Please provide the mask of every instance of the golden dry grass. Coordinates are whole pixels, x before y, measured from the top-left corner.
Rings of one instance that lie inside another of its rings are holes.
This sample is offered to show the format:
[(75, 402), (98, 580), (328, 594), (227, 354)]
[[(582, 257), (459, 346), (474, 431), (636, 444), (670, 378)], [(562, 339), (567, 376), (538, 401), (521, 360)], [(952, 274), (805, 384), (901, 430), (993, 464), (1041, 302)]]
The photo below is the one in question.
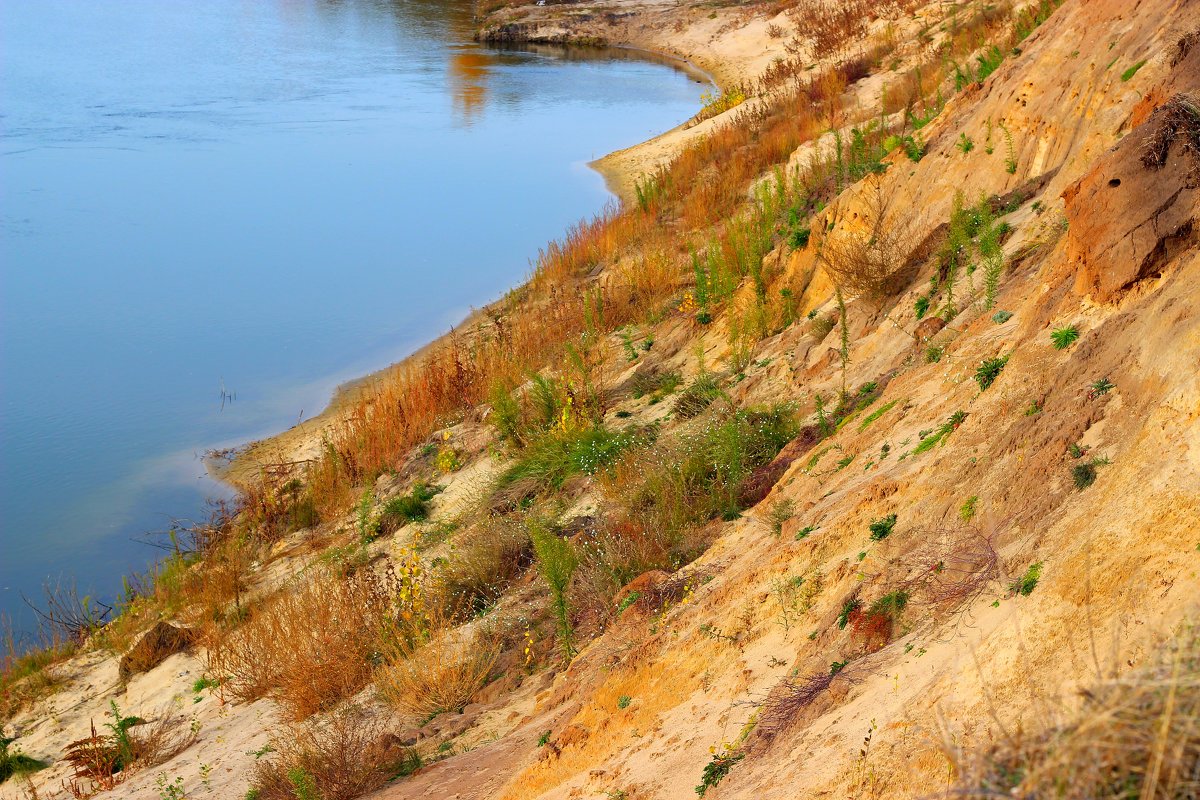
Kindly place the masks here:
[(469, 632), (438, 627), (423, 641), (414, 646), (402, 643), (394, 644), (387, 653), (387, 664), (376, 673), (375, 680), (382, 697), (400, 711), (418, 719), (425, 719), (437, 713), (462, 710), (488, 681), (500, 652), (499, 644), (481, 631)]
[(289, 719), (299, 720), (328, 709), (361, 690), (371, 679), (373, 660), (388, 629), (392, 613), (392, 596), (382, 580), (365, 570), (344, 578), (326, 574), (309, 574), (252, 611), (247, 621), (227, 636), (211, 642), (207, 655), (210, 674), (224, 679), (223, 689), (238, 699), (249, 700), (268, 695), (276, 699)]
[(379, 741), (388, 731), (390, 720), (386, 715), (369, 712), (352, 704), (325, 717), (289, 727), (273, 740), (274, 756), (255, 764), (252, 781), (259, 800), (294, 800), (299, 797), (319, 797), (323, 800), (348, 800), (359, 797), (384, 784), (392, 774)]
[(1082, 708), (1065, 722), (1040, 731), (1007, 731), (999, 745), (985, 752), (964, 754), (947, 745), (946, 750), (960, 771), (958, 796), (977, 798), (1004, 796), (1060, 798), (1064, 800), (1128, 800), (1132, 798), (1178, 800), (1200, 796), (1200, 628), (1191, 625), (1171, 641), (1156, 663), (1121, 678), (1112, 678), (1082, 692)]

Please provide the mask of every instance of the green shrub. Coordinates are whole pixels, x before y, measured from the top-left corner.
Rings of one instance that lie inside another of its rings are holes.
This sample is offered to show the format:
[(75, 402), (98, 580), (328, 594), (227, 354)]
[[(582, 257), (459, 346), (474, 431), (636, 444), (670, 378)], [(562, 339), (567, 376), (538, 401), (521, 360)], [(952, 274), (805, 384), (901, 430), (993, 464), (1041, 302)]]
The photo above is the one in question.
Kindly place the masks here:
[(899, 618), (910, 598), (909, 592), (902, 590), (898, 590), (885, 595), (874, 602), (867, 611), (867, 615), (885, 615), (893, 621)]
[(956, 142), (956, 146), (964, 155), (970, 152), (974, 146), (973, 140), (964, 132), (960, 134), (959, 140)]
[(705, 766), (700, 784), (695, 787), (695, 791), (700, 797), (704, 797), (708, 789), (718, 784), (728, 773), (733, 766), (745, 757), (745, 753), (725, 751), (714, 753), (709, 763)]
[(22, 753), (18, 747), (10, 750), (9, 746), (13, 740), (0, 735), (0, 784), (13, 777), (19, 777), (45, 768), (47, 765)]
[(1022, 576), (1010, 584), (1009, 588), (1011, 595), (1029, 596), (1032, 592), (1038, 583), (1042, 574), (1043, 562), (1037, 562), (1030, 565)]
[(1061, 350), (1066, 349), (1072, 345), (1079, 337), (1080, 333), (1076, 325), (1070, 325), (1055, 329), (1051, 333), (1052, 342), (1055, 348)]
[(529, 531), (537, 558), (539, 570), (551, 590), (553, 611), (557, 622), (559, 638), (564, 660), (569, 662), (575, 654), (570, 613), (567, 597), (567, 589), (579, 563), (578, 557), (570, 542), (554, 533), (542, 524), (535, 521), (530, 524)]
[(385, 525), (393, 528), (400, 527), (409, 522), (417, 522), (426, 520), (429, 515), (429, 500), (441, 491), (441, 487), (418, 482), (408, 494), (398, 496), (391, 499), (385, 504), (381, 522)]
[(980, 387), (981, 391), (988, 389), (995, 381), (1006, 365), (1009, 356), (1003, 356), (986, 359), (977, 367), (974, 378)]
[(1095, 457), (1086, 462), (1074, 465), (1072, 469), (1072, 477), (1076, 489), (1081, 491), (1086, 488), (1090, 487), (1095, 481), (1097, 477), (1097, 467), (1106, 465), (1110, 462), (1105, 458)]
[(892, 533), (897, 521), (897, 514), (890, 514), (890, 515), (874, 520), (869, 524), (870, 535), (870, 539), (874, 541), (880, 541), (886, 538)]

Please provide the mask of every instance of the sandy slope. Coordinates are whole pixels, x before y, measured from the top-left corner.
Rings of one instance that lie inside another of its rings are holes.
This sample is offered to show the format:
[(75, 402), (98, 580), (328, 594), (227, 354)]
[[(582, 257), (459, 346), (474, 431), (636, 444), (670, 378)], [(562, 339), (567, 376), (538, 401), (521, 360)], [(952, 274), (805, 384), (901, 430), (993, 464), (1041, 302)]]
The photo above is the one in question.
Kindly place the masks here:
[[(915, 305), (935, 267), (928, 259), (893, 305), (851, 302), (848, 384), (887, 383), (881, 398), (812, 451), (801, 451), (766, 500), (720, 528), (714, 546), (675, 579), (685, 601), (658, 615), (631, 607), (564, 671), (527, 680), (511, 694), (485, 698), (465, 732), (446, 719), (440, 735), (465, 750), (377, 793), (379, 798), (691, 798), (712, 749), (740, 741), (745, 755), (707, 798), (880, 798), (928, 796), (947, 787), (950, 749), (988, 746), (1023, 726), (1034, 729), (1078, 705), (1077, 688), (1143, 664), (1200, 605), (1200, 319), (1195, 312), (1200, 253), (1192, 227), (1200, 206), (1180, 153), (1159, 171), (1142, 163), (1152, 110), (1178, 91), (1200, 91), (1200, 48), (1176, 61), (1181, 36), (1200, 27), (1200, 5), (1174, 0), (1069, 0), (984, 83), (956, 96), (922, 134), (929, 152), (917, 163), (895, 153), (877, 184), (904, 210), (911, 243), (924, 241), (946, 224), (955, 194), (1025, 195), (1004, 218), (1014, 228), (996, 307), (1013, 315), (1001, 323), (981, 308), (982, 282), (961, 283), (957, 315), (928, 342), (914, 343)], [(151, 717), (162, 707), (200, 723), (200, 743), (161, 767), (134, 777), (110, 796), (153, 798), (157, 775), (184, 777), (190, 797), (238, 797), (274, 719), (270, 702), (225, 706), (206, 693), (193, 703), (200, 661), (182, 654), (121, 686), (114, 658), (92, 652), (58, 667), (66, 688), (13, 721), (25, 752), (52, 759), (115, 699), (125, 711)], [(647, 4), (606, 38), (675, 52), (708, 69), (728, 58), (721, 80), (752, 74), (776, 43), (760, 18), (737, 25), (737, 12), (682, 9), (683, 37), (660, 23), (671, 4)], [(830, 397), (841, 386), (836, 330), (819, 342), (800, 323), (757, 345), (754, 368), (730, 392), (743, 404)], [(711, 366), (727, 347), (720, 321), (704, 329), (677, 315), (655, 328), (654, 364), (695, 374), (698, 344)], [(901, 585), (913, 590), (895, 639), (880, 648), (839, 629), (835, 620), (848, 598), (870, 602)], [(831, 310), (831, 287), (810, 248), (790, 253), (785, 246), (769, 257), (798, 289), (803, 309)], [(476, 498), (497, 466), (484, 456), (453, 477), (434, 509), (439, 520)], [(1071, 443), (1109, 459), (1082, 492), (1072, 483)], [(699, 125), (620, 158), (646, 166), (704, 129)], [(866, 217), (873, 185), (848, 189), (826, 214)], [(271, 459), (300, 455), (327, 418), (271, 444)], [(981, 360), (1001, 354), (1010, 359), (994, 385), (982, 393), (972, 377)], [(968, 415), (940, 446), (915, 454), (917, 442), (959, 410)], [(1034, 563), (1042, 564), (1041, 580), (1029, 596), (1012, 596), (1006, 587)], [(1080, 327), (1081, 339), (1066, 351), (1052, 348), (1048, 331), (1070, 322)], [(767, 510), (783, 499), (796, 508), (778, 539), (771, 534)], [(271, 586), (306, 557), (298, 539), (289, 558), (264, 568)], [(871, 542), (868, 523), (893, 512), (899, 520), (891, 537)], [(663, 409), (624, 398), (632, 423), (656, 419)], [(467, 420), (454, 436), (478, 444), (488, 437), (485, 424)], [(618, 387), (634, 368), (614, 358), (605, 383)], [(879, 80), (857, 86), (863, 108), (877, 106)], [(44, 797), (55, 796), (62, 769), (39, 774)], [(965, 131), (978, 145), (965, 155), (954, 144)], [(945, 348), (936, 364), (923, 357), (930, 341)], [(1096, 397), (1089, 387), (1102, 377), (1116, 388)], [(975, 518), (964, 523), (959, 509), (976, 496)], [(850, 663), (830, 681), (816, 681), (843, 660)], [(210, 790), (200, 780), (200, 764), (212, 766)], [(1012, 133), (1011, 170), (1001, 124)], [(1126, 81), (1121, 74), (1143, 58), (1146, 64)], [(7, 784), (0, 798), (20, 796)]]

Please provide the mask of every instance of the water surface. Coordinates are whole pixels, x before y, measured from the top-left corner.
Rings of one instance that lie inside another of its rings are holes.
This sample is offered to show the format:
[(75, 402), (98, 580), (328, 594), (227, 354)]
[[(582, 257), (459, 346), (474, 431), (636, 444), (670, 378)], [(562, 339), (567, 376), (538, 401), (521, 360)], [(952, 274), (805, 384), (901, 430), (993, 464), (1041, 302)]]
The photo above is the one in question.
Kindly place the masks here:
[(48, 577), (76, 576), (82, 591), (111, 595), (122, 573), (144, 566), (154, 555), (137, 537), (203, 513), (205, 498), (218, 493), (197, 455), (271, 433), (319, 412), (338, 383), (393, 362), (524, 278), (536, 249), (611, 198), (587, 161), (672, 127), (695, 112), (703, 86), (683, 71), (625, 53), (540, 49), (504, 51), (472, 44), (469, 5), (447, 0), (204, 0), (0, 0), (0, 611), (15, 613)]

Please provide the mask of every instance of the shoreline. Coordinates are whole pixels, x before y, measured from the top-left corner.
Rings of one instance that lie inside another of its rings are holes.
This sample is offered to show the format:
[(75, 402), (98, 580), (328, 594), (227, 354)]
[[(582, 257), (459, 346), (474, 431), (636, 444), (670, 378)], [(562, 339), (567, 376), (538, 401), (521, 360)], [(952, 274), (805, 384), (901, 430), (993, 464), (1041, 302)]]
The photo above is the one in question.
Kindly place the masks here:
[[(209, 451), (202, 459), (209, 477), (238, 491), (260, 479), (264, 471), (274, 466), (304, 463), (317, 454), (317, 446), (325, 434), (340, 422), (340, 414), (391, 374), (412, 364), (446, 343), (451, 336), (471, 329), (502, 300), (502, 296), (478, 308), (472, 309), (463, 320), (449, 330), (436, 336), (404, 357), (365, 375), (342, 382), (335, 387), (329, 400), (319, 413), (290, 427), (260, 439), (254, 439), (224, 451)], [(656, 160), (672, 154), (679, 147), (664, 142), (697, 126), (694, 115), (678, 125), (635, 144), (619, 149), (586, 163), (603, 179), (606, 188), (620, 203), (631, 201), (633, 182), (645, 171), (633, 169), (627, 162), (646, 155)], [(604, 46), (649, 56), (646, 61), (665, 62), (688, 75), (704, 79), (720, 92), (721, 86), (718, 77), (684, 57), (668, 52), (654, 50), (637, 44), (621, 42)], [(512, 291), (525, 284), (524, 280), (507, 290)]]

